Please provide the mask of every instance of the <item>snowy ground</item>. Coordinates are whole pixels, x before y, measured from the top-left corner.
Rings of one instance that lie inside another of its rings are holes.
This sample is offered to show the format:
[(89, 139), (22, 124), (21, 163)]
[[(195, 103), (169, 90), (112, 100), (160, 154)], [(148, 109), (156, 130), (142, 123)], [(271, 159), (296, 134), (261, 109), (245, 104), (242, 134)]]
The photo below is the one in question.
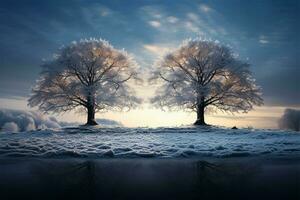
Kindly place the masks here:
[(173, 128), (85, 128), (68, 128), (56, 130), (44, 130), (28, 132), (14, 133), (0, 133), (0, 157), (44, 157), (49, 158), (58, 157), (77, 157), (100, 158), (116, 157), (117, 158), (153, 157), (158, 158), (175, 158), (186, 157), (191, 158), (214, 157), (232, 157), (261, 156), (266, 155), (296, 157), (300, 157), (300, 135), (298, 132), (286, 131), (264, 130), (238, 129), (240, 130), (223, 129), (214, 127), (202, 128), (189, 127)]

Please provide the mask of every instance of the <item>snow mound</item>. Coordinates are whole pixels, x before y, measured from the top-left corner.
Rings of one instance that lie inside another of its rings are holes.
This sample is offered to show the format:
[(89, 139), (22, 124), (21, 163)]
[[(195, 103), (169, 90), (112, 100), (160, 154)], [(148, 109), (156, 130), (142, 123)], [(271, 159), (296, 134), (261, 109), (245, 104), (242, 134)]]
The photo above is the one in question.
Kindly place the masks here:
[[(81, 123), (75, 122), (60, 122), (54, 117), (50, 117), (39, 112), (35, 111), (18, 110), (4, 109), (0, 108), (0, 132), (25, 132), (37, 130), (42, 129), (59, 129), (63, 127), (77, 126)], [(122, 127), (123, 125), (119, 122), (112, 120), (103, 118), (99, 118), (95, 120), (102, 126), (109, 127)]]

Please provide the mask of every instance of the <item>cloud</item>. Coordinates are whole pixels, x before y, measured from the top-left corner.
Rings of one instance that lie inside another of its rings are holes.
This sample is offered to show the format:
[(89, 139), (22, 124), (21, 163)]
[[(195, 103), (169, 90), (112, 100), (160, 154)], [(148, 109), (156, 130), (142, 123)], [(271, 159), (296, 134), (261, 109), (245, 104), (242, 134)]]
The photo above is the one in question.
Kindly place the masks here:
[[(155, 35), (154, 37), (158, 38), (164, 35), (168, 35), (168, 37), (163, 39), (163, 41), (170, 40), (170, 38), (178, 39), (178, 36), (181, 37), (185, 34), (184, 39), (186, 35), (193, 36), (209, 37), (208, 36), (215, 38), (224, 36), (229, 34), (225, 28), (220, 25), (216, 26), (215, 23), (214, 17), (219, 16), (217, 12), (213, 12), (209, 14), (206, 13), (192, 12), (192, 10), (186, 11), (187, 10), (182, 11), (183, 15), (174, 15), (174, 13), (170, 13), (165, 7), (158, 7), (153, 6), (151, 7), (143, 7), (140, 9), (140, 13), (145, 23), (151, 26), (160, 32), (160, 35)], [(214, 11), (211, 9), (210, 7), (210, 11)]]
[(278, 124), (279, 128), (282, 129), (286, 129), (290, 130), (299, 131), (300, 129), (300, 110), (292, 109), (286, 109), (282, 117), (279, 119)]
[(145, 49), (150, 52), (157, 55), (161, 55), (166, 53), (170, 51), (171, 49), (171, 48), (163, 46), (152, 44), (153, 45), (148, 44), (144, 44), (146, 45), (143, 45), (144, 49)]
[(209, 6), (205, 4), (200, 4), (199, 6), (199, 10), (203, 12), (208, 13), (212, 11), (213, 9)]
[(177, 18), (173, 16), (170, 16), (166, 18), (167, 22), (175, 24), (173, 23), (175, 23), (179, 21), (178, 18)]
[(100, 14), (103, 18), (104, 17), (112, 14), (112, 10), (104, 6), (100, 6), (99, 8)]
[(158, 21), (152, 20), (154, 21), (151, 21), (147, 22), (153, 27), (157, 28), (161, 26), (161, 23)]
[(270, 43), (269, 42), (269, 41), (266, 36), (262, 35), (259, 37), (259, 43), (264, 44)]
[(0, 112), (0, 125), (1, 131), (10, 131), (14, 132), (21, 131), (29, 131), (39, 129), (48, 129), (48, 128), (52, 129), (59, 128), (61, 127), (59, 123), (56, 119), (52, 117), (48, 117), (40, 113), (32, 111), (13, 110), (5, 109), (1, 109)]
[(187, 20), (184, 24), (185, 28), (193, 32), (198, 34), (205, 35), (204, 31), (205, 32), (208, 34), (215, 34), (216, 31), (209, 25), (208, 25), (206, 21), (202, 19), (199, 15), (189, 12), (191, 13), (187, 13)]
[[(54, 117), (50, 117), (43, 114), (39, 112), (33, 111), (16, 110), (4, 109), (0, 109), (0, 132), (18, 132), (31, 131), (39, 129), (57, 129), (68, 126), (77, 126), (81, 124), (78, 122), (60, 122)], [(113, 120), (100, 118), (100, 119), (95, 120), (99, 123), (100, 126), (123, 126), (121, 123)]]
[(259, 42), (259, 43), (264, 44), (270, 43), (269, 42), (269, 41), (264, 39), (260, 39)]
[(200, 29), (197, 27), (199, 26), (197, 26), (193, 23), (189, 21), (185, 22), (185, 27), (189, 30), (196, 33), (200, 33)]
[(190, 20), (197, 21), (199, 21), (199, 16), (197, 14), (193, 13), (188, 13), (187, 16)]
[(159, 19), (163, 17), (163, 12), (161, 7), (159, 6), (144, 6), (140, 8), (140, 10), (141, 14), (146, 15), (148, 17), (156, 19)]

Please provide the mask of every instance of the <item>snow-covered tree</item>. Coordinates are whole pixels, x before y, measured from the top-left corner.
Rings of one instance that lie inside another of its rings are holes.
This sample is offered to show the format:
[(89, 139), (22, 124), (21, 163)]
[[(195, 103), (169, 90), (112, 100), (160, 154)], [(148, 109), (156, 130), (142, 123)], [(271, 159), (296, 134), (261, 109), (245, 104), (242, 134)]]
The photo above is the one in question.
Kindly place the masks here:
[(195, 111), (197, 114), (197, 119), (194, 125), (205, 125), (204, 113), (207, 108), (213, 108), (228, 112), (237, 112), (241, 111), (246, 112), (252, 109), (254, 105), (262, 105), (263, 101), (261, 97), (260, 88), (256, 86), (255, 82), (249, 70), (249, 64), (238, 59), (238, 57), (232, 52), (230, 48), (217, 42), (199, 39), (187, 40), (177, 49), (166, 55), (155, 64), (154, 75), (150, 78), (150, 82), (158, 84), (159, 88), (156, 92), (157, 95), (150, 100), (155, 106), (164, 109), (171, 110), (182, 109), (188, 111)]
[(96, 125), (95, 116), (95, 112), (100, 111), (123, 110), (135, 107), (141, 100), (135, 96), (135, 92), (128, 86), (128, 79), (139, 80), (136, 73), (137, 65), (133, 58), (127, 54), (124, 50), (118, 50), (112, 47), (108, 42), (101, 39), (86, 39), (79, 42), (74, 42), (68, 46), (61, 48), (51, 61), (47, 62), (42, 65), (42, 71), (40, 77), (36, 85), (32, 90), (32, 95), (29, 100), (29, 106), (33, 107), (37, 105), (41, 111), (59, 113), (82, 108), (87, 111), (87, 125)]

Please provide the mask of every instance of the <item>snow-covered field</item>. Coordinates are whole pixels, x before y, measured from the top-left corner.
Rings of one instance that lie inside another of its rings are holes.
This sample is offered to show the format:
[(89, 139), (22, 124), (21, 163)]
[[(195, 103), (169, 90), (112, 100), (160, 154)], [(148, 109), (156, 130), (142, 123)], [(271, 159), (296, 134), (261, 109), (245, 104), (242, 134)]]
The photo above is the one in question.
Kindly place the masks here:
[(67, 128), (55, 130), (43, 130), (27, 132), (13, 133), (0, 133), (0, 157), (43, 157), (47, 158), (74, 157), (103, 158), (136, 158), (142, 157), (165, 158), (175, 158), (186, 157), (191, 158), (214, 157), (232, 157), (261, 156), (265, 155), (276, 156), (300, 157), (300, 135), (298, 132), (288, 131), (241, 129), (236, 130), (213, 127), (201, 128), (189, 127), (167, 128), (94, 128), (81, 127), (79, 128)]

